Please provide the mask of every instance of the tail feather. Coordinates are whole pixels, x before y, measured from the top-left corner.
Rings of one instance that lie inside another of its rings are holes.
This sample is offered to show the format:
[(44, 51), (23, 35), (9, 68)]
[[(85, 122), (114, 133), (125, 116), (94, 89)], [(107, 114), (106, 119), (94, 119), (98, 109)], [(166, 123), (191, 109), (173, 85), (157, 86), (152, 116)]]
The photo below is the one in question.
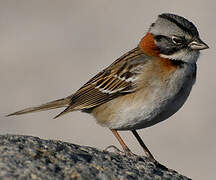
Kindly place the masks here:
[(6, 116), (8, 116), (19, 115), (33, 112), (37, 112), (42, 111), (54, 109), (58, 108), (65, 107), (70, 104), (71, 98), (71, 96), (68, 96), (68, 97), (60, 99), (46, 103), (36, 107), (32, 107), (28, 108), (12, 113)]

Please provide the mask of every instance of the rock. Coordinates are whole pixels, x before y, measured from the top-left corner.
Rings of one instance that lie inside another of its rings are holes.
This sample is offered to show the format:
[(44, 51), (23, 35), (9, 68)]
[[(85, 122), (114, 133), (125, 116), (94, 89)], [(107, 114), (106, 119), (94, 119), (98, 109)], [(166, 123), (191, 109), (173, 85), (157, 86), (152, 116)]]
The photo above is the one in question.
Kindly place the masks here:
[(187, 180), (190, 179), (180, 174), (161, 165), (156, 165), (144, 157), (138, 156), (127, 157), (127, 156), (105, 151), (101, 151), (95, 148), (82, 146), (77, 145), (55, 140), (44, 140), (36, 137), (16, 135), (0, 135), (0, 179), (6, 180), (10, 179), (35, 179), (48, 180), (59, 179), (94, 180), (92, 179), (99, 180), (142, 180), (140, 179), (149, 180), (155, 179), (160, 180), (172, 180), (170, 179), (179, 180)]

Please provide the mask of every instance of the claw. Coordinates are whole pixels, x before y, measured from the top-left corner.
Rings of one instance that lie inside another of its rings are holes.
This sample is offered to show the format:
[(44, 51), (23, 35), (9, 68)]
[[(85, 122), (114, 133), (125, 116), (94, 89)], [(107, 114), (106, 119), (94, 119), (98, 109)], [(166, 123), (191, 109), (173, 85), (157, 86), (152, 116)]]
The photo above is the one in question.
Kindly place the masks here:
[(115, 146), (113, 145), (108, 146), (107, 149), (106, 147), (104, 151), (109, 151), (109, 149), (113, 149), (114, 151), (114, 153), (121, 154), (126, 154), (124, 152), (119, 149)]
[(127, 148), (124, 152), (125, 155), (127, 156), (134, 157), (132, 156), (137, 156), (137, 155), (133, 153), (128, 149)]
[(106, 147), (104, 151), (109, 151), (109, 149), (113, 149), (115, 151), (113, 152), (121, 155), (132, 156), (136, 156), (136, 155), (132, 153), (129, 149), (127, 149), (123, 151), (120, 150), (120, 149), (113, 145), (108, 146), (107, 149)]

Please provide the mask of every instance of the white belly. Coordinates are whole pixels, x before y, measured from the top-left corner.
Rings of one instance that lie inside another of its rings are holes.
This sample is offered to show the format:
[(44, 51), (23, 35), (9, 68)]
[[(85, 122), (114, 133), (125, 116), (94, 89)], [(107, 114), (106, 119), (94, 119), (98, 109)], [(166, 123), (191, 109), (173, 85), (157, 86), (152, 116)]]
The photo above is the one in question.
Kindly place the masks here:
[(182, 106), (188, 97), (193, 85), (195, 81), (195, 67), (193, 72), (191, 69), (184, 68), (176, 71), (175, 73), (169, 81), (165, 86), (161, 86), (160, 84), (156, 85), (150, 92), (145, 95), (143, 93), (143, 99), (138, 92), (137, 94), (137, 98), (135, 97), (133, 101), (122, 103), (120, 109), (114, 113), (112, 120), (107, 122), (104, 126), (108, 126), (111, 129), (124, 130), (128, 130), (145, 128), (151, 126), (168, 118), (179, 110)]

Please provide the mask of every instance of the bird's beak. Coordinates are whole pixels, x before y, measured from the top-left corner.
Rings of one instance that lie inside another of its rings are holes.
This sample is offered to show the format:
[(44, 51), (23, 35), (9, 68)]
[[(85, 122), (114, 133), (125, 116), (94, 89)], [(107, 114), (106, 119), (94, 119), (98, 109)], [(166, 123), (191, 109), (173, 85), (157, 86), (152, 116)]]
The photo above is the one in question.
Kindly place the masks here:
[(207, 49), (210, 47), (205, 43), (198, 37), (195, 39), (190, 43), (189, 42), (189, 47), (194, 50), (200, 50)]

